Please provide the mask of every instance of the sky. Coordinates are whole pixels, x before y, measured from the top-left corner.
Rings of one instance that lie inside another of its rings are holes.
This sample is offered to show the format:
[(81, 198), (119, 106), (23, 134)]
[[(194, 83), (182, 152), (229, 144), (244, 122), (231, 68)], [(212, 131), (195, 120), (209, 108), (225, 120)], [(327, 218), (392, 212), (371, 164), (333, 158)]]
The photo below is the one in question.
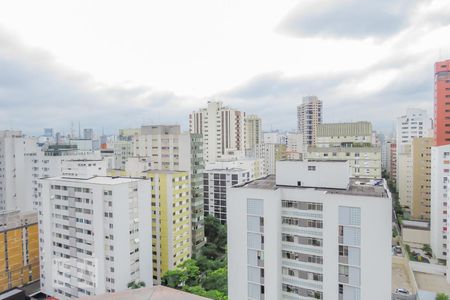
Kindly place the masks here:
[(54, 0), (26, 1), (20, 0), (0, 2), (0, 129), (19, 129), (29, 134), (40, 134), (46, 126), (68, 134), (72, 127), (92, 128), (97, 132), (114, 133), (118, 128), (138, 127), (143, 124), (180, 124), (186, 130), (190, 112), (206, 105), (209, 100), (223, 101), (227, 105), (261, 117), (264, 129), (296, 130), (296, 106), (300, 104), (303, 96), (316, 95), (324, 102), (324, 122), (371, 121), (376, 129), (389, 134), (393, 129), (395, 119), (411, 107), (427, 109), (432, 117), (433, 97), (433, 66), (436, 61), (450, 58), (450, 1), (446, 0), (244, 0), (175, 0), (153, 1), (127, 0), (66, 1)]

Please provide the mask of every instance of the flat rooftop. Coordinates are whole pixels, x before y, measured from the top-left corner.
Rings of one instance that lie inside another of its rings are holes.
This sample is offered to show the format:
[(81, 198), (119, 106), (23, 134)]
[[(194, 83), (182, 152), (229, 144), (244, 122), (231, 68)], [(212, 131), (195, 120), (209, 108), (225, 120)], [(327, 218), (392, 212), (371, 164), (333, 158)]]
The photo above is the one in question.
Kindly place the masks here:
[(44, 180), (50, 180), (66, 182), (79, 183), (97, 184), (108, 185), (112, 185), (128, 183), (137, 181), (142, 180), (137, 178), (121, 177), (119, 177), (97, 176), (85, 179), (83, 178), (73, 178), (61, 176), (57, 177), (44, 178)]
[(189, 171), (175, 170), (165, 170), (153, 169), (150, 169), (143, 171), (143, 173), (147, 173), (164, 174), (174, 174), (185, 173)]
[(209, 300), (203, 297), (191, 294), (181, 291), (163, 286), (155, 286), (153, 287), (149, 287), (138, 289), (130, 289), (125, 291), (113, 293), (109, 293), (101, 295), (86, 297), (78, 298), (81, 300), (120, 300), (124, 299), (131, 300)]
[(284, 186), (276, 185), (276, 179), (275, 175), (270, 175), (263, 178), (257, 179), (247, 183), (240, 185), (234, 187), (240, 187), (258, 189), (262, 189), (275, 190), (281, 187), (285, 188), (306, 189), (315, 189), (319, 191), (324, 191), (330, 194), (357, 195), (366, 196), (387, 198), (389, 197), (388, 193), (383, 184), (382, 179), (376, 180), (371, 179), (355, 178), (350, 178), (349, 186), (345, 189), (336, 189), (322, 188), (308, 187)]
[(420, 272), (414, 272), (414, 274), (419, 290), (423, 290), (437, 293), (441, 293), (443, 292), (447, 294), (450, 294), (450, 285), (446, 280), (445, 276), (441, 275), (424, 273)]

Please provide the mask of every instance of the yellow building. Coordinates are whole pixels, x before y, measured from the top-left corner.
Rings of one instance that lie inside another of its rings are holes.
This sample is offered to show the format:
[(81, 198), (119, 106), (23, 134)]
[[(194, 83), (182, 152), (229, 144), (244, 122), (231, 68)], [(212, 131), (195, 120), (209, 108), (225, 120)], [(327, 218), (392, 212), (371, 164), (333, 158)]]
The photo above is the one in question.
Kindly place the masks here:
[(37, 280), (39, 280), (40, 275), (39, 270), (39, 243), (37, 217), (37, 213), (33, 212), (25, 213), (20, 213), (18, 210), (13, 212), (4, 212), (0, 214), (0, 292), (16, 287), (22, 286)]
[(411, 217), (418, 220), (430, 220), (431, 200), (431, 148), (433, 144), (433, 138), (414, 138), (412, 141), (412, 194)]
[(143, 175), (150, 180), (152, 187), (152, 228), (153, 278), (155, 283), (160, 283), (162, 276), (169, 270), (171, 270), (191, 257), (191, 235), (190, 188), (189, 173), (182, 171), (154, 170), (144, 171)]

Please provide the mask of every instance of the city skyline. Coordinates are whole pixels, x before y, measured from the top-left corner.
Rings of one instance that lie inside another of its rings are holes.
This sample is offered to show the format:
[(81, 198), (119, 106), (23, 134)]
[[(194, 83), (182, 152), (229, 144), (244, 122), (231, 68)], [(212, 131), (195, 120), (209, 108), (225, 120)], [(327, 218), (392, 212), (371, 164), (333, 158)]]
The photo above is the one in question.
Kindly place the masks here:
[[(51, 0), (29, 5), (29, 12), (22, 12), (20, 1), (6, 4), (0, 13), (0, 65), (3, 71), (0, 80), (3, 91), (0, 95), (0, 127), (17, 128), (33, 135), (41, 131), (36, 128), (54, 127), (69, 132), (71, 122), (100, 131), (103, 126), (108, 134), (120, 128), (137, 127), (143, 124), (164, 124), (177, 123), (187, 130), (187, 115), (195, 108), (204, 105), (207, 100), (219, 100), (232, 107), (262, 117), (264, 129), (290, 130), (296, 128), (295, 107), (300, 104), (303, 96), (316, 95), (324, 101), (324, 109), (334, 113), (324, 115), (324, 122), (371, 120), (375, 129), (390, 133), (393, 129), (393, 119), (407, 107), (418, 107), (432, 112), (433, 94), (432, 63), (450, 55), (450, 47), (442, 37), (450, 32), (449, 21), (444, 18), (450, 7), (445, 0), (419, 2), (401, 1), (396, 6), (388, 1), (377, 1), (376, 5), (367, 1), (350, 1), (341, 7), (332, 1), (324, 1), (311, 8), (309, 1), (278, 3), (204, 1), (188, 5), (173, 1), (163, 4), (137, 2), (126, 9), (119, 3), (111, 4), (105, 13), (102, 1), (91, 4), (88, 10), (81, 4), (63, 6)], [(346, 17), (352, 20), (341, 26), (320, 26), (326, 18), (328, 23), (336, 24)], [(352, 14), (351, 4), (361, 8), (356, 19)], [(47, 13), (50, 7), (61, 14)], [(357, 111), (358, 118), (347, 118)], [(259, 14), (252, 14), (257, 7)], [(178, 28), (182, 22), (186, 28)]]

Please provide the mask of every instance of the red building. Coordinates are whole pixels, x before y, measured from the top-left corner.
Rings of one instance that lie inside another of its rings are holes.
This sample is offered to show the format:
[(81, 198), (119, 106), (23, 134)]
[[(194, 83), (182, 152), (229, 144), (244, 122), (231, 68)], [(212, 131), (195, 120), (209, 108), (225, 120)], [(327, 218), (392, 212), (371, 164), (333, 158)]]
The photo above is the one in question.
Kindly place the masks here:
[(450, 59), (445, 61), (437, 62), (435, 64), (435, 85), (434, 118), (434, 146), (440, 146), (450, 144)]

